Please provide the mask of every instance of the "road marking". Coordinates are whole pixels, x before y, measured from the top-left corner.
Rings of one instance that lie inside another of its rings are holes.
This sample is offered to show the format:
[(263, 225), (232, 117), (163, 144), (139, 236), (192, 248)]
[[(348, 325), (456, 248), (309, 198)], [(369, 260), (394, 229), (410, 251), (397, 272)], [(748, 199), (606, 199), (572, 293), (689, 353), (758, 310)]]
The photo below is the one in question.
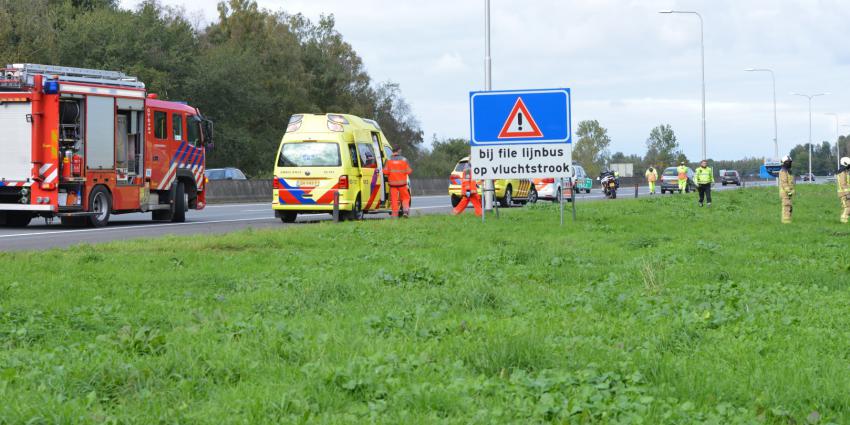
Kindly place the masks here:
[(443, 208), (445, 208), (451, 209), (452, 207), (449, 205), (444, 205), (446, 206), (435, 206), (415, 207), (411, 207), (411, 210), (432, 209)]
[[(273, 216), (264, 217), (214, 220), (193, 222), (177, 223), (148, 224), (116, 226), (92, 229), (67, 229), (52, 231), (45, 231), (41, 232), (0, 235), (0, 239), (19, 238), (76, 233), (119, 231), (137, 229), (146, 229), (160, 227), (185, 226), (209, 224), (274, 220)], [(270, 206), (270, 203), (250, 203), (248, 204), (232, 204), (208, 206), (205, 208), (232, 208), (248, 206), (266, 205)], [(441, 205), (434, 206), (412, 207), (411, 210), (444, 209), (451, 209), (451, 205), (439, 206)], [(585, 194), (577, 197), (576, 200), (589, 199), (603, 199), (604, 195), (599, 194), (589, 195)], [(437, 195), (416, 197), (413, 199), (443, 199), (447, 196)], [(750, 182), (749, 187), (758, 186), (769, 186), (774, 182)], [(247, 210), (240, 212), (263, 212), (271, 210), (265, 209)], [(328, 213), (309, 213), (301, 216), (310, 216), (325, 215)], [(744, 189), (745, 187), (728, 187), (718, 190), (740, 189)], [(640, 193), (640, 195), (648, 196), (648, 193)]]
[(207, 205), (204, 209), (219, 208), (229, 208), (249, 206), (266, 205), (271, 206), (271, 202), (265, 202), (261, 203), (239, 203), (229, 204)]
[(181, 223), (171, 223), (144, 225), (137, 225), (87, 229), (75, 229), (43, 232), (14, 234), (8, 235), (0, 235), (0, 238), (26, 237), (33, 236), (41, 236), (59, 234), (94, 232), (101, 232), (121, 230), (140, 229), (147, 229), (157, 227), (186, 226), (191, 225), (211, 224), (233, 222), (257, 221), (274, 219), (271, 217), (264, 217), (260, 218), (251, 218), (239, 219), (217, 220)]

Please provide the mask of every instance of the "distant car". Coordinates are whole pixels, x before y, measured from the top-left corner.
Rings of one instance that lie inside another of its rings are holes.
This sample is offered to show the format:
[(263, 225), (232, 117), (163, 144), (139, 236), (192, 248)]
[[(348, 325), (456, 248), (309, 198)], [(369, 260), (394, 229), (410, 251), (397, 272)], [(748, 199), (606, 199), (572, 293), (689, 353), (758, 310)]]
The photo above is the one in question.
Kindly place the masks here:
[(808, 173), (801, 175), (802, 181), (809, 181), (813, 182), (816, 181), (814, 174)]
[(243, 172), (237, 168), (227, 167), (228, 168), (223, 168), (207, 169), (205, 172), (205, 176), (209, 181), (218, 180), (247, 180), (247, 179)]
[(738, 171), (734, 170), (724, 170), (721, 174), (721, 182), (724, 187), (728, 184), (734, 184), (737, 186), (741, 186), (741, 177)]
[(591, 190), (593, 183), (593, 179), (587, 176), (585, 169), (580, 165), (576, 165), (573, 166), (575, 173), (574, 184), (574, 188), (577, 194), (582, 191), (589, 194)]
[[(679, 191), (678, 178), (678, 172), (677, 167), (668, 167), (663, 172), (661, 176), (661, 185), (660, 189), (662, 194), (669, 192), (671, 193)], [(696, 190), (696, 186), (693, 179), (694, 177), (694, 171), (689, 166), (687, 169), (687, 175), (688, 179), (685, 191), (688, 192)]]

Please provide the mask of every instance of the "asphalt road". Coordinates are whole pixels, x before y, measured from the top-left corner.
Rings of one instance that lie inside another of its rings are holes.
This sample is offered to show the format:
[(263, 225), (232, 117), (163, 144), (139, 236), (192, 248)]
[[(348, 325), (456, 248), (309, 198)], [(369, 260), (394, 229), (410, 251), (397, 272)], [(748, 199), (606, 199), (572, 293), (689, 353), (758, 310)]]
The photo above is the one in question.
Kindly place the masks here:
[[(67, 228), (60, 225), (58, 219), (49, 224), (42, 219), (36, 219), (26, 228), (0, 228), (0, 251), (27, 250), (36, 250), (57, 247), (65, 247), (81, 243), (95, 243), (108, 241), (172, 235), (211, 234), (229, 232), (245, 228), (281, 227), (330, 220), (329, 214), (304, 215), (299, 217), (296, 224), (284, 224), (274, 216), (269, 203), (249, 203), (247, 204), (229, 204), (208, 206), (203, 211), (189, 211), (186, 223), (174, 223), (152, 222), (150, 213), (137, 213), (112, 216), (107, 227), (98, 229), (78, 228)], [(419, 196), (414, 198), (412, 210), (413, 215), (449, 213), (451, 209), (449, 198), (446, 194), (439, 196)], [(577, 194), (577, 202), (605, 199), (600, 189), (594, 189), (591, 194)], [(620, 199), (634, 198), (634, 187), (623, 187), (618, 194)], [(638, 196), (649, 196), (648, 187), (639, 187)], [(718, 184), (714, 190), (723, 190), (734, 189), (734, 186), (724, 187)], [(386, 218), (387, 214), (367, 215), (367, 218)]]

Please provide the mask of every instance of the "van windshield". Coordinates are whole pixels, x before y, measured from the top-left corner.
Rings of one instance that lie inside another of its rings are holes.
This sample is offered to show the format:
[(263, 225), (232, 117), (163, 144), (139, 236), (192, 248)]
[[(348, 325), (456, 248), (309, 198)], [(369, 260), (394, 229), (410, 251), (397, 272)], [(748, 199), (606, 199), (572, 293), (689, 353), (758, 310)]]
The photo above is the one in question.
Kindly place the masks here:
[(463, 161), (462, 162), (458, 162), (454, 171), (457, 172), (462, 172), (470, 168), (470, 166), (469, 162)]
[(284, 143), (280, 155), (278, 166), (283, 167), (333, 167), (341, 165), (339, 146), (337, 143), (329, 142), (296, 142), (292, 143)]

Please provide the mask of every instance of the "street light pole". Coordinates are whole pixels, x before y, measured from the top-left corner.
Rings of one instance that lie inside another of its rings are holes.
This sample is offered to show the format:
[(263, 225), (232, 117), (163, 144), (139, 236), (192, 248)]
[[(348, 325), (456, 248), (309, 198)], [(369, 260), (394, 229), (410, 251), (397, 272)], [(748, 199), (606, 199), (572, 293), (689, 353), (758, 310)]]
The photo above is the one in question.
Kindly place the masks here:
[(812, 102), (813, 98), (825, 95), (829, 93), (819, 93), (811, 95), (798, 93), (791, 93), (794, 95), (804, 97), (808, 99), (809, 113), (809, 178), (811, 182), (812, 174), (812, 157), (813, 153), (812, 144)]
[(841, 167), (840, 162), (839, 142), (840, 137), (839, 120), (839, 115), (836, 113), (828, 113), (824, 115), (827, 115), (835, 117), (836, 137), (836, 153), (837, 167), (839, 168)]
[(773, 86), (773, 96), (774, 118), (774, 135), (775, 155), (775, 159), (779, 160), (778, 131), (777, 106), (776, 89), (776, 83), (775, 74), (772, 69), (764, 68), (749, 68), (744, 71), (751, 72), (769, 72), (772, 78)]
[[(492, 71), (490, 26), (490, 0), (485, 0), (485, 87), (485, 91), (492, 91)], [(491, 178), (484, 181), (484, 211), (482, 214), (482, 221), (484, 221), (486, 215), (486, 211), (492, 210), (494, 202), (494, 182)]]
[(702, 160), (707, 160), (706, 145), (706, 96), (705, 73), (704, 33), (704, 24), (702, 16), (697, 11), (687, 11), (665, 10), (658, 12), (662, 14), (691, 14), (695, 15), (699, 18), (700, 26), (701, 67), (702, 87), (702, 115), (701, 138), (701, 152)]

